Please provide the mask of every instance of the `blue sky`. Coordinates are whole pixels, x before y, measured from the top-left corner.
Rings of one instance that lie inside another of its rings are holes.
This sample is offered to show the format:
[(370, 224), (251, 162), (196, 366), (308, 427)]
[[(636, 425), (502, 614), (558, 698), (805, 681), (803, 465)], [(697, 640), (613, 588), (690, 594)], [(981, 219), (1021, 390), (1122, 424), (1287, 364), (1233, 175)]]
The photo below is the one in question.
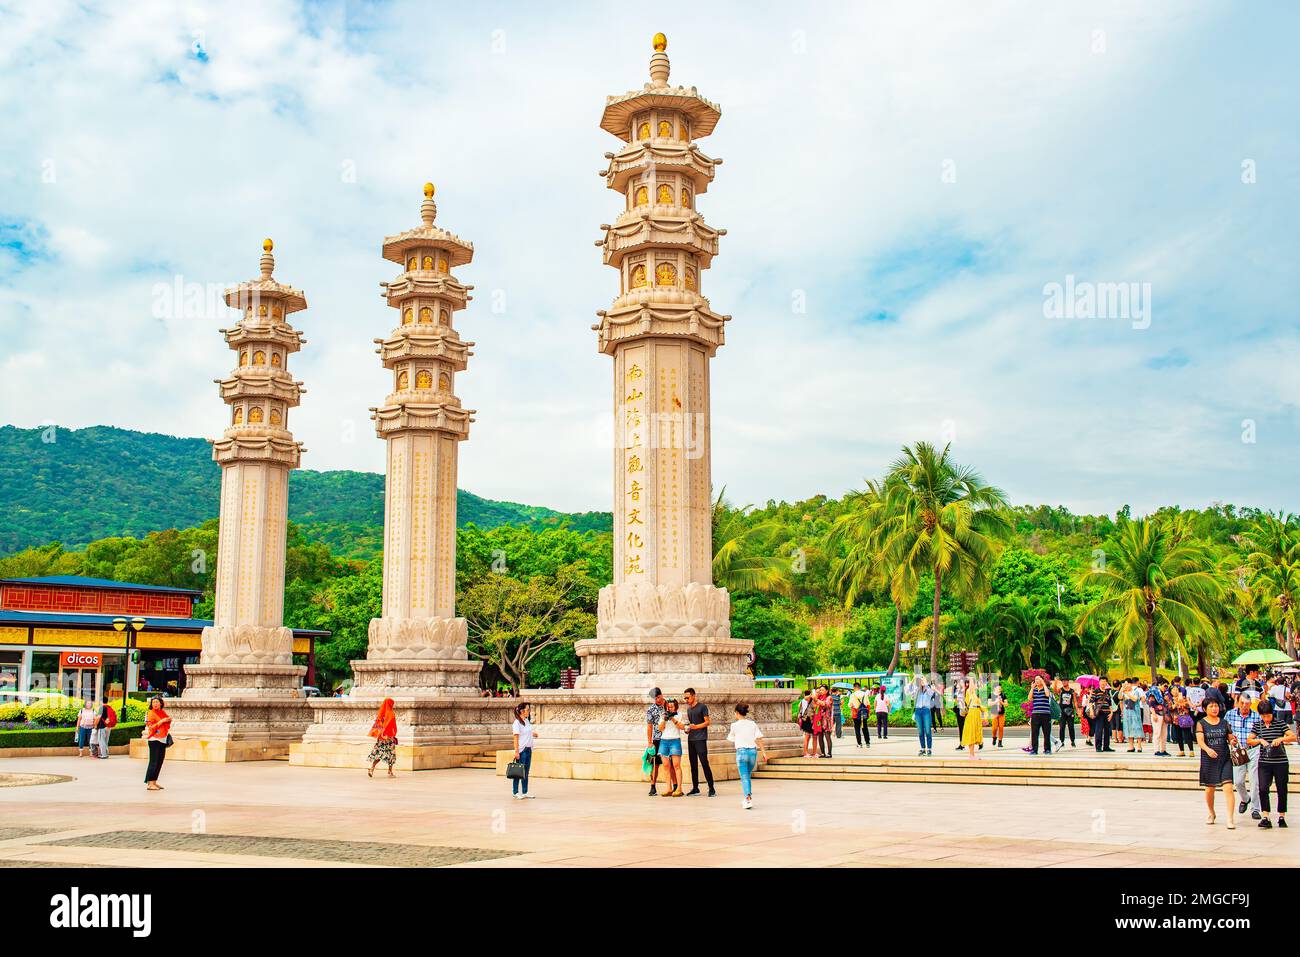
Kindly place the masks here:
[[(589, 327), (617, 287), (592, 243), (620, 205), (595, 174), (617, 141), (597, 128), (604, 97), (645, 83), (652, 33), (667, 33), (675, 83), (693, 85), (722, 108), (722, 122), (700, 148), (726, 160), (699, 208), (728, 233), (704, 286), (715, 308), (734, 317), (713, 368), (714, 482), (740, 503), (839, 493), (882, 471), (903, 442), (944, 439), (1019, 502), (1063, 504), (1079, 512), (1229, 502), (1300, 511), (1292, 475), (1300, 460), (1297, 311), (1300, 72), (1291, 53), (1300, 9), (1290, 3), (1026, 3), (714, 4), (652, 21), (605, 5), (475, 4), (269, 3), (0, 4), (0, 108), (0, 420), (24, 426), (105, 424), (185, 435), (218, 435), (225, 415), (212, 383), (231, 361), (217, 329), (233, 319), (216, 307), (155, 316), (158, 287), (181, 281), (215, 289), (254, 276), (263, 236), (276, 238), (277, 277), (305, 290), (307, 347), (290, 365), (309, 391), (290, 419), (310, 468), (383, 469), (383, 450), (366, 415), (388, 386), (370, 341), (393, 324), (377, 287), (393, 270), (378, 254), (382, 237), (416, 225), (422, 182), (438, 183), (439, 223), (475, 243), (476, 260), (459, 274), (477, 293), (457, 324), (478, 346), (457, 390), (479, 419), (461, 454), (461, 485), (479, 494), (575, 510), (609, 507), (609, 366)], [(1077, 282), (1150, 284), (1151, 321), (1044, 318), (1044, 286)]]

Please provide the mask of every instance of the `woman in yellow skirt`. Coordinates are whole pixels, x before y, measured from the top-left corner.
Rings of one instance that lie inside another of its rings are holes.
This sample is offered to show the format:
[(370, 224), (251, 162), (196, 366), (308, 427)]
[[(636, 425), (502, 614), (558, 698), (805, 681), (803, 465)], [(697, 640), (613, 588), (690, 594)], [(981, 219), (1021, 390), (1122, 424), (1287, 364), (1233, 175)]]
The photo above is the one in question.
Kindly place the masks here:
[(962, 745), (966, 748), (971, 759), (978, 760), (977, 753), (983, 745), (983, 726), (985, 719), (985, 710), (973, 680), (967, 677), (964, 693), (966, 706), (966, 715), (961, 738)]

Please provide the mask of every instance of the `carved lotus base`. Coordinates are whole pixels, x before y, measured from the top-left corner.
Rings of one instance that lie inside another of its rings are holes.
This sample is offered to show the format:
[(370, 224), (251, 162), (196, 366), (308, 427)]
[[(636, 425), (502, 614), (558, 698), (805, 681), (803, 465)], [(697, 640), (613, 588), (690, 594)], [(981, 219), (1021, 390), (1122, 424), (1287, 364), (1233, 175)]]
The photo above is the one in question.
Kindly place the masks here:
[(404, 618), (382, 617), (370, 620), (368, 632), (369, 641), (367, 659), (372, 661), (387, 660), (415, 660), (426, 659), (467, 661), (467, 624), (465, 618)]
[(480, 692), (478, 679), (482, 666), (480, 661), (423, 659), (405, 660), (375, 659), (352, 661), (354, 681), (352, 697), (369, 696), (381, 700), (386, 696), (413, 695), (459, 697), (478, 697)]
[(698, 637), (729, 638), (731, 633), (729, 615), (729, 595), (726, 589), (694, 582), (683, 585), (657, 585), (647, 582), (627, 582), (605, 586), (599, 591), (597, 638), (677, 638)]
[(576, 681), (579, 689), (648, 689), (655, 686), (680, 691), (686, 687), (718, 689), (753, 689), (753, 681), (746, 669), (753, 642), (719, 637), (623, 640), (600, 638), (575, 642), (575, 650), (581, 662), (582, 674)]
[(263, 664), (292, 665), (293, 632), (287, 627), (269, 627), (244, 624), (235, 626), (207, 626), (202, 631), (200, 664), (207, 665), (240, 664), (245, 665)]
[(309, 699), (313, 717), (301, 740), (290, 748), (289, 764), (299, 766), (360, 768), (368, 766), (366, 758), (375, 741), (368, 734), (384, 696), (393, 697), (397, 724), (397, 769), (420, 770), (460, 766), (473, 757), (491, 749), (511, 747), (511, 725), (516, 699), (435, 697), (392, 694), (366, 695), (354, 687), (351, 697)]

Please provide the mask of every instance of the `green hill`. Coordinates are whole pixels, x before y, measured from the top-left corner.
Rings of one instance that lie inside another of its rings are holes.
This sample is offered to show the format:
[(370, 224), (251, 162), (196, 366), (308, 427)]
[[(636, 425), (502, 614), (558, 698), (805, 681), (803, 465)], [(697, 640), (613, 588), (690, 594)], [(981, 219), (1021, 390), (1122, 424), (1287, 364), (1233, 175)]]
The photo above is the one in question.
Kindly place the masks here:
[[(140, 537), (154, 530), (193, 527), (217, 515), (220, 476), (207, 441), (100, 426), (83, 429), (22, 429), (5, 425), (0, 428), (0, 556), (56, 540), (73, 548), (110, 535)], [(382, 545), (383, 475), (368, 472), (295, 470), (290, 477), (289, 515), (309, 538), (327, 542), (336, 553), (358, 557), (376, 554)], [(609, 512), (564, 513), (541, 507), (489, 500), (458, 489), (458, 522), (488, 528), (509, 524), (538, 528), (566, 525), (579, 531), (610, 529)]]

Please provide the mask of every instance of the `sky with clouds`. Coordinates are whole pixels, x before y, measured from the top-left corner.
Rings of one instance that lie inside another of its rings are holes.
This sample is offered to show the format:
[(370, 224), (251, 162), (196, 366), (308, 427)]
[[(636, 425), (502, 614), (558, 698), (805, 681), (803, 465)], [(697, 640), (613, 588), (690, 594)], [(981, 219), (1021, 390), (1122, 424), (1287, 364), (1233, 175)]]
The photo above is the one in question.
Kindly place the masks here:
[[(668, 34), (673, 82), (697, 86), (723, 113), (702, 151), (726, 159), (699, 209), (727, 234), (703, 286), (716, 310), (734, 316), (713, 367), (714, 479), (738, 503), (838, 494), (881, 472), (906, 441), (944, 441), (1017, 501), (1095, 512), (1223, 502), (1300, 511), (1293, 475), (1300, 462), (1300, 336), (1297, 331), (1300, 194), (1300, 6), (1281, 2), (1008, 2), (677, 5), (667, 14), (630, 4), (240, 3), (1, 3), (0, 20), (0, 421), (22, 426), (107, 424), (179, 435), (218, 435), (226, 416), (211, 380), (228, 372), (231, 355), (217, 331), (235, 319), (211, 294), (168, 306), (160, 289), (216, 290), (256, 275), (262, 237), (275, 237), (278, 278), (305, 290), (310, 308), (294, 317), (309, 341), (290, 368), (309, 390), (290, 420), (309, 468), (383, 470), (383, 449), (367, 417), (390, 386), (371, 342), (394, 325), (378, 286), (395, 272), (380, 256), (381, 238), (417, 225), (421, 183), (436, 182), (440, 225), (475, 243), (475, 261), (458, 273), (477, 293), (457, 325), (478, 346), (457, 391), (478, 420), (461, 453), (461, 486), (481, 495), (571, 510), (610, 508), (610, 359), (597, 353), (591, 325), (616, 294), (616, 277), (593, 244), (622, 203), (597, 174), (618, 141), (597, 127), (605, 96), (642, 86), (656, 29)], [(1046, 316), (1045, 288), (1131, 282), (1146, 316)]]

